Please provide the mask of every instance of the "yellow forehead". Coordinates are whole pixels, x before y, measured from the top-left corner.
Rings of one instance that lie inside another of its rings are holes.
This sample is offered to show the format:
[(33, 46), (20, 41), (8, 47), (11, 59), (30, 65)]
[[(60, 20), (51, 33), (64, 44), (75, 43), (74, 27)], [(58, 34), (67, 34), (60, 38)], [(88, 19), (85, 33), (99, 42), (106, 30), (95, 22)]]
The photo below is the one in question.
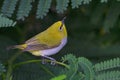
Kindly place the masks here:
[(59, 27), (63, 24), (61, 23), (63, 22), (60, 21), (56, 22), (47, 29), (48, 30), (50, 30), (50, 32), (53, 31), (58, 31)]
[(55, 23), (50, 27), (53, 28), (58, 28), (63, 24), (61, 23), (63, 22), (59, 21)]
[[(56, 33), (57, 35), (57, 33), (60, 34), (64, 34), (62, 35), (67, 36), (67, 32), (65, 26), (62, 22), (63, 21), (58, 21), (56, 22), (47, 29), (50, 33)], [(63, 29), (62, 30), (61, 32), (60, 29), (61, 25)], [(55, 34), (54, 34), (54, 35), (55, 35)]]

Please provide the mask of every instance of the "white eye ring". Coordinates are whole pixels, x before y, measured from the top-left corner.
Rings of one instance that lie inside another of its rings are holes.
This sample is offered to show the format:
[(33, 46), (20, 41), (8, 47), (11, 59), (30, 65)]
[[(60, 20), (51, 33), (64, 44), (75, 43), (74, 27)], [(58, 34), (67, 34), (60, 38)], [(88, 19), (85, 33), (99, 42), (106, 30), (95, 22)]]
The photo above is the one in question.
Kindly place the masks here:
[(59, 27), (59, 31), (62, 31), (63, 29), (63, 24)]

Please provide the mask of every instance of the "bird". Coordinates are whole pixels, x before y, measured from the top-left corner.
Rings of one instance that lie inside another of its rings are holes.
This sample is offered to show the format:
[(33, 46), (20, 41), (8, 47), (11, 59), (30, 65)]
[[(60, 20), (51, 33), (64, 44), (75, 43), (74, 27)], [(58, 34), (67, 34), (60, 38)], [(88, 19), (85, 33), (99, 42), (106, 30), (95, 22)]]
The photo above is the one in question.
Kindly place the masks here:
[[(67, 41), (67, 32), (66, 27), (64, 21), (66, 17), (65, 17), (60, 21), (58, 21), (53, 24), (48, 28), (42, 32), (41, 32), (33, 37), (24, 42), (23, 44), (11, 46), (13, 47), (10, 48), (14, 49), (16, 48), (22, 50), (23, 52), (26, 51), (32, 53), (32, 55), (36, 56), (40, 56), (44, 58), (46, 58), (52, 61), (50, 62), (52, 63), (56, 61), (54, 58), (50, 57), (50, 56), (55, 54), (57, 53), (66, 45)], [(45, 63), (43, 59), (42, 63)]]

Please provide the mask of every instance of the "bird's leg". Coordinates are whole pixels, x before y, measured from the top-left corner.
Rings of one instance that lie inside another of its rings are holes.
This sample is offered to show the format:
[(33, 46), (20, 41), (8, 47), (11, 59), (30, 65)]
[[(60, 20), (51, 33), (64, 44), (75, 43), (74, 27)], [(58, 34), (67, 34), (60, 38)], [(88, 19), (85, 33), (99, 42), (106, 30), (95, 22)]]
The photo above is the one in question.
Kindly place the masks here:
[(45, 58), (42, 56), (42, 64), (46, 64)]
[(51, 60), (51, 64), (54, 65), (55, 65), (56, 60), (54, 58), (47, 56), (43, 56), (43, 57)]

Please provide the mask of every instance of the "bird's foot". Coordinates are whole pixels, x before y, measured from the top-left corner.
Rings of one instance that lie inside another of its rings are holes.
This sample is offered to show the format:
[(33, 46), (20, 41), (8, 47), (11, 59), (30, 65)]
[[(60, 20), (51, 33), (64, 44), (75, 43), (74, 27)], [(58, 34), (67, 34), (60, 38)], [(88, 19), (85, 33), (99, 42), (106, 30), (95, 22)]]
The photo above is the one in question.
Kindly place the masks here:
[(45, 58), (42, 58), (42, 64), (46, 64), (46, 62)]
[(42, 63), (45, 64), (46, 63), (45, 58), (49, 59), (50, 61), (51, 59), (51, 63), (49, 64), (54, 65), (56, 64), (56, 60), (55, 59), (48, 56), (43, 56), (43, 58)]
[(56, 60), (51, 60), (51, 65), (55, 65), (56, 64)]

